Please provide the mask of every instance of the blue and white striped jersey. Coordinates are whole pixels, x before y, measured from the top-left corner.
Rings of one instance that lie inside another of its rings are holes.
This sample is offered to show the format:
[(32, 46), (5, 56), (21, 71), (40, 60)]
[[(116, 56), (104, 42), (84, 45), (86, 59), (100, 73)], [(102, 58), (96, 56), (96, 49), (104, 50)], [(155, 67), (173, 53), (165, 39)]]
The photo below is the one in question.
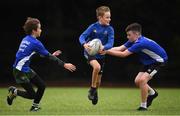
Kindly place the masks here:
[(168, 57), (166, 51), (159, 45), (154, 41), (143, 36), (142, 35), (139, 39), (134, 42), (127, 41), (124, 45), (127, 49), (128, 47), (128, 51), (130, 51), (130, 52), (139, 54), (140, 60), (144, 65), (147, 65), (152, 64), (157, 62), (161, 62), (162, 63), (167, 61), (168, 59)]
[(45, 48), (41, 42), (37, 39), (31, 36), (32, 35), (27, 35), (27, 36), (22, 39), (24, 40), (22, 40), (18, 50), (16, 54), (16, 59), (14, 63), (13, 67), (19, 70), (20, 71), (25, 72), (29, 72), (30, 70), (30, 66), (29, 68), (30, 63), (30, 59), (33, 54), (37, 53), (43, 56), (47, 56), (49, 53)]

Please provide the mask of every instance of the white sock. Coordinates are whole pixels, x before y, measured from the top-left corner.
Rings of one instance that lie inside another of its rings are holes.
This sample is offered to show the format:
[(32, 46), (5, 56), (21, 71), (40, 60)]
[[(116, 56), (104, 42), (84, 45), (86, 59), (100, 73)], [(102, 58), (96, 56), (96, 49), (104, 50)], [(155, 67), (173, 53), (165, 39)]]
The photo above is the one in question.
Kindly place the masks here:
[(35, 103), (34, 102), (32, 106), (37, 107), (39, 107), (39, 104)]
[(144, 102), (143, 104), (142, 102), (140, 106), (144, 108), (147, 108), (147, 102)]
[(156, 94), (155, 93), (155, 92), (150, 86), (149, 88), (149, 93), (147, 94), (152, 95)]
[(14, 95), (17, 96), (17, 89), (14, 90)]

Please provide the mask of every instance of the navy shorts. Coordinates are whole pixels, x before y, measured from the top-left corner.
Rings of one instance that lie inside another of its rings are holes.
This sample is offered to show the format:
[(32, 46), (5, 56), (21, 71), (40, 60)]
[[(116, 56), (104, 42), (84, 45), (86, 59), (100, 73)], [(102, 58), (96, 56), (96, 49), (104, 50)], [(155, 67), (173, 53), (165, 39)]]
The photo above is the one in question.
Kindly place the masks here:
[(101, 69), (99, 73), (100, 76), (103, 72), (105, 64), (105, 58), (98, 59), (94, 56), (91, 56), (86, 53), (85, 52), (85, 57), (87, 60), (88, 65), (89, 64), (91, 60), (97, 60), (97, 61), (100, 65), (101, 67)]
[(148, 65), (144, 65), (140, 68), (139, 72), (145, 72), (149, 73), (152, 78), (159, 70), (160, 69), (165, 66), (165, 63), (155, 63), (153, 64)]

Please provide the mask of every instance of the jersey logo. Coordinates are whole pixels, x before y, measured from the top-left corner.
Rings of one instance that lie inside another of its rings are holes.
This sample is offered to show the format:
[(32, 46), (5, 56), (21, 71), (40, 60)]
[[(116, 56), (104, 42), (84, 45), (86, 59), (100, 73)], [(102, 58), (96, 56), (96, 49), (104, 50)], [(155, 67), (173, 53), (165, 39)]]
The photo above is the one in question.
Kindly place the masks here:
[(24, 51), (28, 46), (29, 44), (30, 46), (30, 42), (25, 40), (26, 41), (22, 41), (19, 48), (19, 51), (24, 52)]
[(104, 35), (107, 35), (108, 32), (106, 31), (104, 31)]
[(94, 29), (93, 32), (96, 33), (98, 32)]
[(151, 71), (151, 69), (148, 69), (149, 74)]

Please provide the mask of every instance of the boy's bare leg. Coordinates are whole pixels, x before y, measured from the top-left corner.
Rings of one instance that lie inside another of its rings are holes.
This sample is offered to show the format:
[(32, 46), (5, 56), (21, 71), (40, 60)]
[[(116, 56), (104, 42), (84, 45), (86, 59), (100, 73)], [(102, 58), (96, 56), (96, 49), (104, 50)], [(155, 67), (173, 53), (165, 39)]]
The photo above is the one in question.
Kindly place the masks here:
[(148, 92), (150, 88), (148, 84), (147, 83), (151, 78), (149, 74), (145, 72), (139, 72), (137, 76), (136, 77), (135, 81), (136, 85), (140, 88), (141, 92), (141, 106), (139, 107), (147, 108), (147, 102)]
[(92, 104), (95, 105), (96, 105), (98, 101), (98, 97), (97, 88), (98, 88), (100, 84), (100, 81), (101, 77), (100, 79), (101, 75), (100, 77), (99, 74), (101, 67), (97, 60), (92, 60), (91, 62), (90, 60), (90, 65), (93, 67), (92, 78), (91, 88), (90, 88), (88, 96), (89, 100), (92, 100)]
[(101, 67), (97, 60), (92, 60), (91, 62), (90, 60), (90, 65), (91, 65), (93, 69), (92, 76), (92, 80), (91, 87), (96, 88), (97, 86), (96, 82), (97, 83), (98, 76), (100, 75), (98, 75), (101, 68)]
[(96, 82), (96, 86), (97, 88), (100, 87), (101, 83), (101, 80), (102, 74), (99, 74)]

